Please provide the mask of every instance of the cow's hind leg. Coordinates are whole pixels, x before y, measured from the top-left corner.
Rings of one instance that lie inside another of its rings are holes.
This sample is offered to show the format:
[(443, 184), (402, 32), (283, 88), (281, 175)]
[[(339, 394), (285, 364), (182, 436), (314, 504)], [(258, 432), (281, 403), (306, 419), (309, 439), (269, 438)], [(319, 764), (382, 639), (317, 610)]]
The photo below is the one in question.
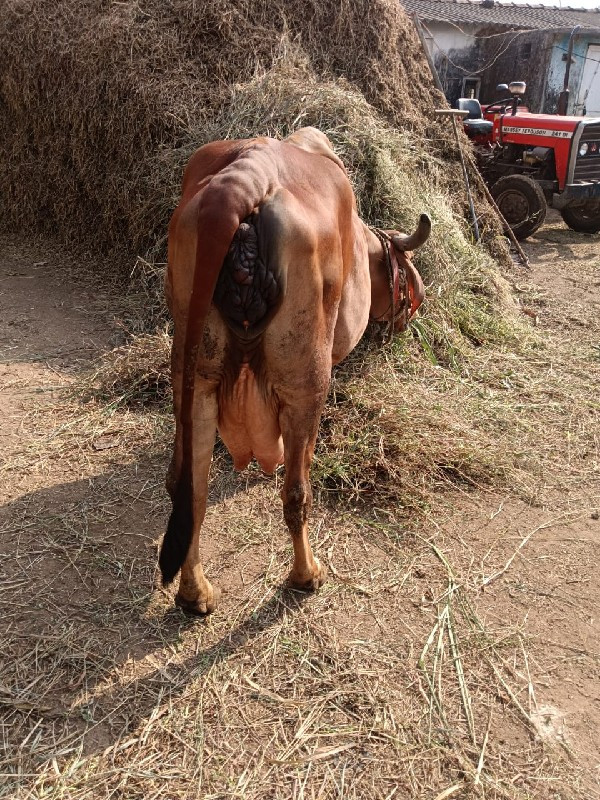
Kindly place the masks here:
[(284, 517), (292, 538), (294, 553), (294, 561), (288, 580), (292, 587), (305, 590), (315, 590), (324, 582), (325, 570), (313, 555), (308, 536), (308, 518), (312, 503), (312, 493), (309, 474), (323, 402), (313, 399), (304, 407), (284, 405), (280, 412), (280, 422), (284, 442), (285, 462), (285, 477), (282, 494)]
[(219, 594), (218, 590), (212, 586), (205, 576), (200, 557), (200, 532), (206, 509), (208, 490), (208, 479), (215, 438), (217, 422), (217, 398), (214, 389), (209, 393), (202, 392), (197, 381), (194, 399), (193, 426), (193, 528), (190, 546), (181, 570), (179, 589), (175, 600), (176, 604), (184, 610), (193, 614), (204, 615), (211, 613), (216, 606)]

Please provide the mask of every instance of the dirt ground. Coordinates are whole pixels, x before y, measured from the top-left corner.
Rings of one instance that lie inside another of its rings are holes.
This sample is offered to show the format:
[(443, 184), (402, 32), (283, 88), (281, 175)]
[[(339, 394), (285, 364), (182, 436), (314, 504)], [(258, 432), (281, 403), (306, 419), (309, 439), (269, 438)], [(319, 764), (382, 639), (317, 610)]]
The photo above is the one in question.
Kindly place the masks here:
[[(537, 502), (526, 504), (509, 494), (491, 497), (475, 496), (436, 521), (440, 528), (461, 537), (471, 554), (473, 567), (485, 582), (517, 552), (506, 573), (487, 585), (478, 607), (489, 621), (510, 620), (529, 639), (530, 667), (534, 705), (542, 734), (562, 740), (576, 755), (589, 777), (590, 796), (600, 796), (600, 584), (598, 580), (600, 533), (600, 407), (596, 401), (592, 448), (588, 454), (590, 471), (583, 474), (572, 468), (567, 457), (560, 473), (544, 475)], [(536, 315), (536, 324), (550, 339), (571, 340), (597, 360), (600, 356), (600, 237), (579, 235), (565, 227), (556, 211), (549, 213), (549, 223), (524, 245), (531, 262), (531, 275), (524, 280), (515, 277), (514, 286), (523, 296), (524, 313)]]
[[(537, 499), (527, 502), (510, 492), (463, 492), (444, 497), (417, 530), (400, 535), (395, 549), (378, 531), (348, 513), (331, 535), (335, 515), (317, 508), (314, 527), (317, 551), (329, 565), (330, 581), (315, 600), (283, 596), (278, 590), (290, 552), (281, 524), (277, 482), (253, 472), (216, 481), (206, 525), (208, 571), (225, 590), (222, 606), (211, 622), (189, 621), (173, 608), (169, 594), (155, 589), (156, 548), (168, 511), (162, 479), (169, 455), (155, 429), (165, 423), (152, 411), (106, 412), (90, 426), (84, 413), (66, 415), (62, 390), (91, 360), (119, 342), (125, 303), (56, 249), (0, 241), (0, 477), (1, 736), (0, 797), (251, 797), (261, 784), (267, 797), (366, 797), (424, 797), (470, 797), (460, 760), (450, 755), (425, 767), (420, 764), (431, 746), (408, 735), (420, 689), (406, 664), (416, 664), (436, 618), (429, 596), (445, 590), (428, 543), (432, 538), (451, 563), (484, 626), (494, 631), (494, 647), (506, 647), (503, 667), (519, 687), (518, 704), (529, 716), (529, 728), (519, 727), (506, 696), (474, 723), (479, 751), (487, 746), (499, 780), (483, 797), (600, 797), (600, 519), (599, 423), (585, 474), (565, 460), (561, 469), (542, 476)], [(532, 271), (515, 268), (513, 282), (525, 312), (551, 344), (572, 340), (600, 359), (600, 237), (574, 234), (555, 217), (526, 245)], [(248, 506), (261, 522), (260, 536), (245, 521)], [(515, 794), (521, 761), (530, 781)], [(474, 665), (471, 693), (486, 691)], [(397, 696), (385, 679), (399, 676)], [(398, 776), (400, 739), (405, 766)], [(567, 766), (552, 767), (556, 752)], [(317, 774), (317, 789), (305, 790)], [(404, 686), (415, 693), (409, 704)]]

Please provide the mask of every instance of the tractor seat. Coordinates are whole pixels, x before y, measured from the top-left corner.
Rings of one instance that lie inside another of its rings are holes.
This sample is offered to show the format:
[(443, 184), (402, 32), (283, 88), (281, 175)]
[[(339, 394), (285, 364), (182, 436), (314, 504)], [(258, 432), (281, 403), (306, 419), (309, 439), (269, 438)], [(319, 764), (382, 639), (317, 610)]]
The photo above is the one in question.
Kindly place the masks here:
[(468, 112), (468, 116), (464, 118), (463, 122), (465, 130), (468, 134), (486, 135), (492, 132), (493, 126), (493, 122), (483, 119), (481, 106), (478, 100), (474, 98), (459, 98), (456, 102), (456, 108)]
[(480, 135), (486, 135), (491, 133), (493, 129), (493, 124), (491, 121), (480, 119), (471, 119), (465, 118), (463, 121), (465, 132)]

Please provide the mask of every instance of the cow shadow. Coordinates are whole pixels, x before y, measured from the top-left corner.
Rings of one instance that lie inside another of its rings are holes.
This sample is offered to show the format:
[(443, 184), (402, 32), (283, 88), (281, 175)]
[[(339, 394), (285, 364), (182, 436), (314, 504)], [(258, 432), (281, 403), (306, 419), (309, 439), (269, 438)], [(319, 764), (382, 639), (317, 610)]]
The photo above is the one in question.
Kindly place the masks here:
[[(289, 566), (290, 544), (278, 495), (280, 475), (264, 476), (256, 466), (241, 474), (233, 472), (230, 458), (221, 444), (215, 447), (202, 556), (209, 576), (225, 591), (214, 621), (191, 620), (173, 607), (173, 592), (158, 588), (157, 550), (170, 510), (164, 482), (171, 451), (170, 433), (150, 444), (139, 442), (124, 462), (112, 449), (86, 453), (92, 477), (60, 481), (69, 468), (49, 460), (43, 488), (16, 492), (0, 509), (0, 614), (3, 622), (0, 655), (0, 713), (5, 722), (6, 745), (20, 790), (41, 765), (75, 751), (83, 756), (101, 753), (144, 723), (157, 705), (157, 693), (182, 694), (191, 677), (201, 676), (280, 621), (284, 615), (300, 613), (307, 596), (287, 591), (281, 579)], [(56, 372), (78, 376), (93, 354), (98, 358), (120, 342), (98, 317), (99, 341), (65, 350), (62, 326), (51, 335), (41, 329), (34, 342), (26, 340), (13, 352), (15, 362), (43, 361)], [(263, 489), (264, 498), (248, 511), (253, 517), (263, 507), (251, 535), (240, 521), (240, 507), (224, 508), (237, 494)], [(85, 296), (75, 288), (68, 303), (74, 327), (86, 326), (86, 315), (76, 308), (88, 308), (94, 297), (89, 286)], [(49, 279), (48, 304), (64, 300), (59, 280)], [(118, 395), (95, 399), (116, 409)], [(68, 741), (71, 747), (58, 757), (55, 742)], [(88, 337), (96, 336), (96, 324), (85, 327)], [(31, 741), (35, 732), (35, 747), (24, 750), (21, 743)], [(22, 286), (22, 303), (28, 302), (26, 285)], [(27, 485), (28, 477), (22, 469), (18, 477)], [(260, 558), (251, 556), (260, 541)], [(110, 445), (110, 434), (104, 434), (103, 445)]]
[[(2, 651), (11, 658), (0, 659), (0, 684), (10, 699), (3, 709), (10, 720), (8, 749), (15, 751), (34, 728), (47, 733), (48, 749), (36, 754), (36, 764), (54, 758), (51, 746), (57, 728), (76, 743), (82, 756), (103, 752), (127, 732), (136, 730), (154, 709), (157, 688), (164, 687), (173, 696), (183, 692), (191, 677), (202, 675), (289, 614), (297, 613), (307, 597), (287, 590), (281, 578), (287, 563), (268, 575), (266, 551), (247, 564), (215, 520), (213, 539), (207, 539), (204, 557), (208, 573), (225, 591), (214, 622), (189, 617), (173, 607), (173, 592), (159, 588), (156, 567), (157, 546), (164, 529), (169, 504), (164, 487), (165, 456), (154, 453), (132, 464), (111, 463), (103, 473), (90, 479), (67, 482), (23, 494), (0, 508), (0, 609), (6, 629)], [(227, 475), (211, 489), (212, 504), (245, 489), (247, 478)], [(193, 653), (174, 660), (172, 655), (193, 637)], [(136, 684), (129, 702), (123, 707), (123, 687), (130, 680)], [(248, 583), (261, 582), (261, 595), (249, 600)], [(277, 529), (278, 548), (287, 546), (287, 534), (282, 524)], [(259, 474), (251, 477), (250, 482), (267, 480)]]

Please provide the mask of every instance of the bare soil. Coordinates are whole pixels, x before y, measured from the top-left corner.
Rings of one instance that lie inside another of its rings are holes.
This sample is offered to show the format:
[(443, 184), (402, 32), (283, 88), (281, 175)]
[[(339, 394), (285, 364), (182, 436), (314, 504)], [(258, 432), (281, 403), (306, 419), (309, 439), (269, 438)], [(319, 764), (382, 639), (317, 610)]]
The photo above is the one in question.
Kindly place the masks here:
[[(474, 495), (435, 521), (441, 530), (465, 548), (462, 559), (481, 591), (478, 607), (486, 623), (517, 627), (527, 644), (533, 714), (541, 737), (562, 742), (576, 758), (587, 777), (586, 784), (592, 798), (600, 795), (600, 586), (598, 579), (600, 535), (600, 474), (600, 411), (597, 402), (592, 447), (588, 454), (590, 470), (582, 475), (565, 457), (561, 470), (543, 474), (537, 499), (529, 504), (510, 494)], [(555, 212), (549, 212), (549, 222), (524, 245), (532, 266), (529, 276), (514, 276), (513, 284), (525, 312), (559, 350), (571, 343), (579, 350), (589, 348), (590, 358), (600, 359), (600, 239), (570, 231)]]
[[(454, 515), (454, 525), (459, 525), (482, 574), (490, 575), (522, 546), (507, 572), (487, 588), (480, 606), (488, 618), (509, 620), (527, 636), (537, 717), (542, 735), (561, 739), (574, 753), (589, 776), (589, 796), (600, 796), (600, 585), (598, 578), (600, 535), (600, 407), (596, 399), (592, 447), (587, 454), (589, 471), (572, 468), (567, 453), (560, 472), (544, 474), (538, 502), (527, 505), (507, 495), (486, 501), (473, 497), (474, 508), (463, 507), (459, 521)], [(525, 245), (532, 265), (529, 292), (539, 328), (547, 335), (549, 341), (588, 350), (590, 361), (600, 359), (600, 237), (572, 233), (553, 211), (546, 226)]]
[[(156, 549), (168, 511), (163, 479), (169, 454), (163, 419), (152, 411), (105, 411), (88, 423), (90, 401), (65, 399), (64, 388), (94, 359), (120, 341), (125, 301), (52, 247), (31, 247), (0, 241), (0, 447), (0, 609), (1, 798), (186, 797), (515, 797), (557, 798), (600, 797), (600, 584), (599, 424), (586, 473), (565, 459), (560, 470), (549, 470), (528, 502), (514, 492), (455, 492), (410, 529), (381, 518), (316, 509), (313, 526), (317, 552), (329, 566), (330, 581), (316, 598), (290, 594), (281, 587), (290, 556), (277, 495), (279, 482), (252, 471), (238, 477), (225, 471), (213, 485), (206, 525), (206, 560), (209, 573), (225, 590), (221, 607), (208, 622), (191, 621), (172, 608), (172, 595), (155, 587)], [(600, 358), (600, 239), (573, 233), (554, 217), (525, 247), (533, 264), (530, 272), (515, 268), (513, 283), (525, 311), (559, 353), (570, 340)], [(460, 605), (453, 608), (473, 710), (472, 736), (449, 656), (436, 632), (444, 599), (461, 591), (476, 612), (476, 623)], [(424, 668), (438, 641), (438, 665), (432, 667), (449, 728), (437, 723)]]

